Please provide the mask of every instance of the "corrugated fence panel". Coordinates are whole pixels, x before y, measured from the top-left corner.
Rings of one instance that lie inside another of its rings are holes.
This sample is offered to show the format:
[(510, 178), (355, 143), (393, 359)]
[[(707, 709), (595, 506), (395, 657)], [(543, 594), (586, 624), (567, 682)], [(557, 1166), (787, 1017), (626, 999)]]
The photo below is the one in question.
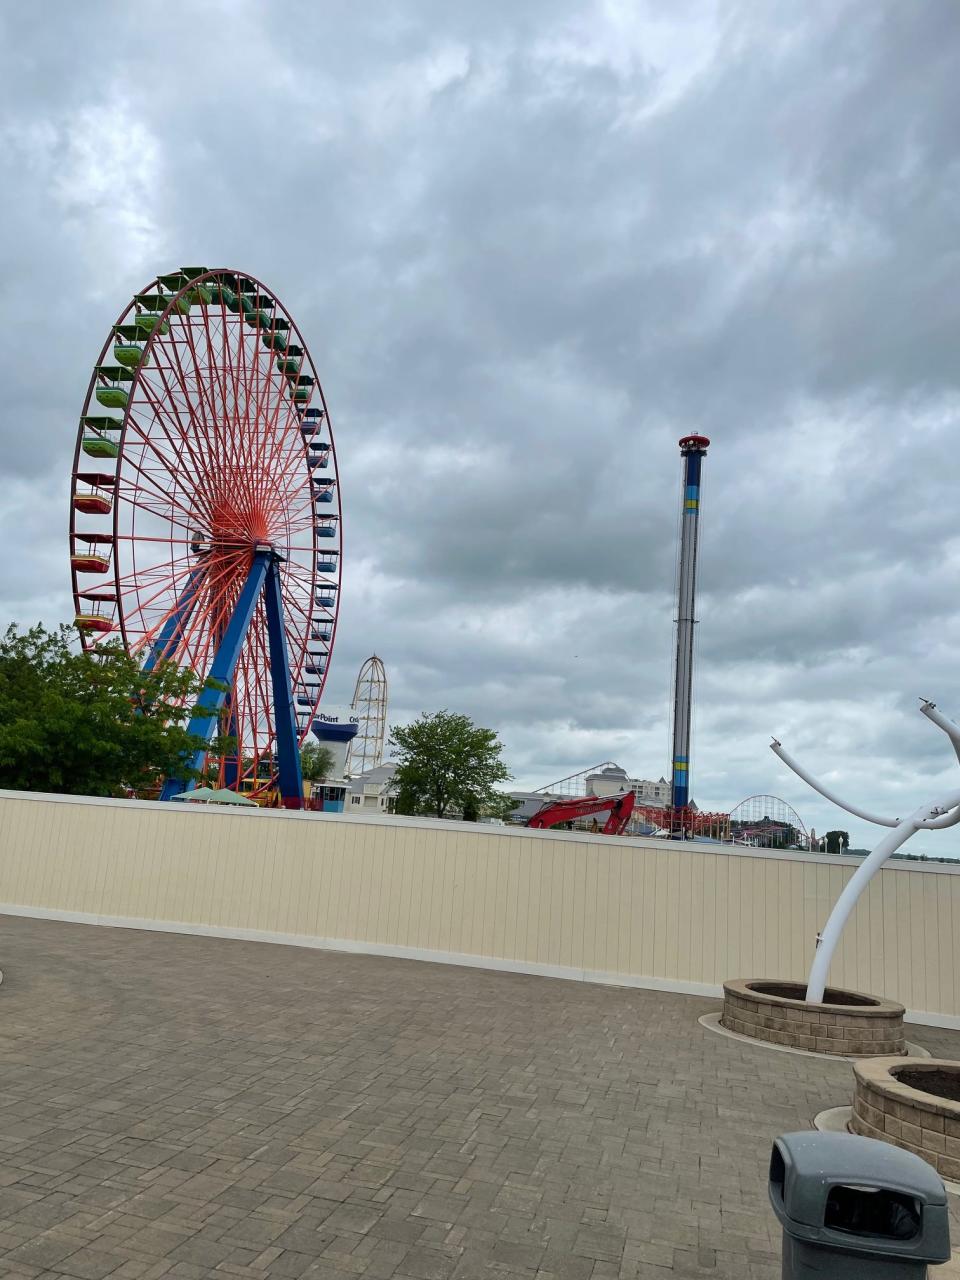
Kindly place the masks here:
[[(679, 990), (715, 992), (726, 977), (804, 977), (817, 935), (853, 866), (842, 859), (707, 846), (671, 846), (660, 842), (411, 819), (239, 811), (0, 792), (0, 910), (185, 930), (198, 929), (320, 946), (335, 946)], [(911, 1010), (960, 1027), (960, 866), (902, 863), (885, 868), (870, 886), (844, 933), (830, 979), (838, 984), (901, 999)]]

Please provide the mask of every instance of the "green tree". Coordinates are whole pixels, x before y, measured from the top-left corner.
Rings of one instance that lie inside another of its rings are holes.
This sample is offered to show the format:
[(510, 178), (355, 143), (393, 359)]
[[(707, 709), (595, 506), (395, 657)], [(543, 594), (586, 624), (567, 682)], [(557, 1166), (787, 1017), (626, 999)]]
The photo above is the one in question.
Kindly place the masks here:
[(404, 814), (430, 813), (441, 819), (453, 806), (475, 819), (480, 814), (499, 805), (499, 796), (494, 787), (511, 776), (501, 760), (502, 744), (494, 731), (477, 726), (467, 716), (442, 710), (431, 715), (424, 712), (412, 725), (392, 727), (390, 742), (398, 766), (394, 779), (397, 790), (396, 812)]
[(849, 848), (849, 835), (846, 831), (835, 830), (827, 832), (824, 838), (826, 845), (826, 852), (831, 854), (840, 855), (844, 849)]
[(324, 781), (332, 771), (335, 759), (334, 754), (330, 747), (317, 742), (307, 742), (300, 751), (302, 775), (305, 780), (318, 783)]
[[(51, 632), (38, 625), (22, 633), (12, 625), (0, 639), (0, 788), (89, 795), (116, 795), (132, 789), (149, 790), (167, 776), (190, 779), (197, 776), (188, 763), (190, 756), (205, 743), (187, 731), (186, 722), (206, 682), (172, 664), (161, 663), (147, 674), (117, 646), (100, 646), (96, 655), (70, 651), (71, 630), (65, 626)], [(218, 752), (229, 748), (230, 739), (218, 739), (211, 746)]]

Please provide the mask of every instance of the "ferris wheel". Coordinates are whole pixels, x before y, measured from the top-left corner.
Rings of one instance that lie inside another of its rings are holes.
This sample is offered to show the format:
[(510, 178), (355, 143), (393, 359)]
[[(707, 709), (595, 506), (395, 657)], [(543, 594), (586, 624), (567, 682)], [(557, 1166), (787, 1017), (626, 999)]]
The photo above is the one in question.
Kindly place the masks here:
[[(298, 749), (311, 727), (327, 674), (335, 637), (341, 581), (341, 504), (333, 437), (321, 384), (300, 331), (276, 297), (257, 280), (238, 271), (187, 267), (158, 277), (133, 297), (111, 330), (95, 365), (83, 407), (74, 455), (70, 517), (70, 553), (77, 628), (87, 651), (111, 636), (148, 668), (169, 659), (227, 687), (203, 689), (190, 728), (210, 742), (216, 731), (236, 739), (236, 752), (218, 759), (200, 751), (192, 765), (217, 776), (219, 785), (260, 794), (278, 785), (285, 804), (299, 806), (302, 794)], [(168, 799), (184, 786), (170, 778), (161, 795)]]

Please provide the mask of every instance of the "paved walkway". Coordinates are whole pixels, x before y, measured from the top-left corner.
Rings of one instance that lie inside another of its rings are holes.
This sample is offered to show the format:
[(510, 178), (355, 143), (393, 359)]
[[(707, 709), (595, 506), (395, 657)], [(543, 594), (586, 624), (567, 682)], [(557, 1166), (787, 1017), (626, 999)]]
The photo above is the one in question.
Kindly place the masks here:
[[(766, 1202), (766, 1167), (772, 1137), (851, 1097), (850, 1067), (744, 1046), (704, 1031), (695, 1019), (718, 1005), (710, 1000), (275, 946), (2, 918), (0, 938), (0, 1276), (152, 1279), (168, 1277), (369, 1277), (381, 1280), (447, 1280), (729, 1277), (778, 1278), (779, 1235)], [(911, 1035), (936, 1053), (960, 1056), (960, 1034), (917, 1028)], [(960, 1244), (960, 1214), (954, 1212), (954, 1242)]]

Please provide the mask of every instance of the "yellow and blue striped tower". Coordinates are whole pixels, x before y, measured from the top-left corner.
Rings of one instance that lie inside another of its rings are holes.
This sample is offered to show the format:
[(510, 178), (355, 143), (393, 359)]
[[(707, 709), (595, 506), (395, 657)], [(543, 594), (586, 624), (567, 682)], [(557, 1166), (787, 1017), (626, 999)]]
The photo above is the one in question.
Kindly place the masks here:
[(680, 543), (673, 727), (672, 800), (676, 823), (679, 817), (681, 833), (685, 824), (682, 819), (682, 813), (690, 803), (690, 752), (695, 614), (702, 462), (710, 442), (705, 436), (695, 434), (681, 438), (679, 445), (684, 464), (684, 479), (681, 512)]

